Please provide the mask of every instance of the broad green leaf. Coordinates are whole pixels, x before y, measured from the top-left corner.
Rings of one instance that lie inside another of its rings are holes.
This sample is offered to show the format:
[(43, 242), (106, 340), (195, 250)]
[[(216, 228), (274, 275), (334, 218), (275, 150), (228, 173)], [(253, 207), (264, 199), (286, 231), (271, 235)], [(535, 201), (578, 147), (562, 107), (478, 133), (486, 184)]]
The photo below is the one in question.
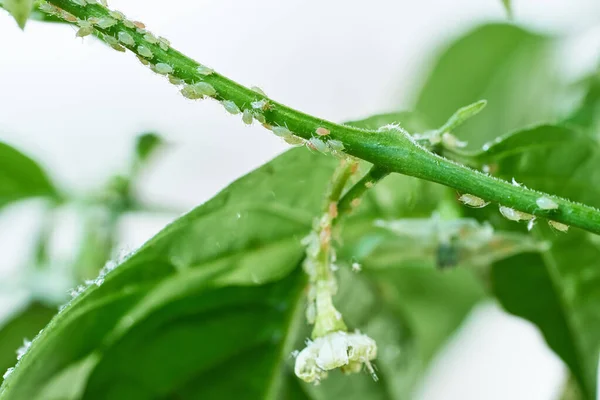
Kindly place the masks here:
[[(533, 233), (538, 239), (551, 241), (552, 247), (539, 255), (532, 254), (518, 256), (495, 264), (491, 273), (495, 294), (508, 311), (529, 320), (538, 326), (549, 345), (566, 363), (580, 386), (586, 399), (595, 399), (598, 358), (600, 350), (600, 303), (600, 269), (598, 263), (600, 252), (596, 236), (573, 229), (566, 234), (551, 232), (542, 219)], [(600, 208), (600, 194), (598, 190), (600, 183), (600, 150), (596, 141), (585, 134), (562, 127), (541, 126), (516, 133), (490, 147), (487, 154), (483, 152), (479, 154), (481, 161), (489, 163), (495, 175), (508, 180), (513, 178), (529, 187), (562, 196)], [(492, 220), (496, 226), (525, 228), (503, 220), (494, 208), (478, 212), (480, 217)]]
[[(37, 303), (33, 303), (19, 311), (8, 319), (0, 323), (0, 371), (4, 371), (15, 365), (17, 354), (16, 350), (24, 345), (24, 341), (33, 339), (37, 334), (50, 320), (56, 313), (56, 309)], [(3, 379), (0, 376), (0, 383)]]
[(471, 146), (479, 147), (484, 143), (505, 133), (551, 118), (555, 102), (556, 83), (554, 67), (551, 56), (552, 41), (548, 38), (509, 24), (490, 24), (481, 26), (461, 37), (441, 52), (422, 88), (416, 97), (416, 111), (423, 115), (434, 127), (439, 127), (459, 108), (484, 98), (489, 102), (483, 112), (460, 127), (455, 133), (460, 139), (468, 141)]
[(0, 142), (0, 208), (12, 202), (28, 198), (37, 197), (48, 197), (57, 199), (59, 195), (56, 189), (46, 174), (38, 164), (33, 160), (9, 145)]
[(21, 29), (24, 29), (26, 23), (32, 11), (34, 0), (3, 0), (3, 6), (14, 18), (18, 24)]

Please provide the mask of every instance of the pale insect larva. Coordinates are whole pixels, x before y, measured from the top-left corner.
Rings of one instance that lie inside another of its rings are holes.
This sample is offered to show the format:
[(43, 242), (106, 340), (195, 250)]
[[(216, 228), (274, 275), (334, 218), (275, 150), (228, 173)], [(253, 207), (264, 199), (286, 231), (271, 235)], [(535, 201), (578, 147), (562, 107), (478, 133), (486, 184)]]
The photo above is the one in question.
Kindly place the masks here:
[(242, 120), (246, 125), (251, 125), (253, 121), (253, 115), (250, 109), (246, 109), (243, 111)]
[(323, 140), (313, 137), (307, 143), (309, 147), (313, 149), (322, 153), (326, 153), (329, 151), (329, 147), (327, 145)]
[(214, 70), (208, 67), (203, 65), (199, 65), (196, 69), (199, 74), (205, 76), (210, 75), (214, 73)]
[(357, 262), (353, 262), (351, 268), (353, 272), (361, 272), (362, 270), (362, 265)]
[(59, 17), (68, 22), (75, 23), (78, 21), (77, 17), (63, 10), (62, 12), (61, 10)]
[(264, 115), (261, 113), (257, 111), (253, 113), (254, 115), (254, 117), (259, 123), (264, 124), (266, 123), (266, 119)]
[(150, 65), (150, 62), (145, 58), (140, 55), (137, 56), (137, 57), (140, 62), (144, 65), (146, 66)]
[(135, 29), (135, 26), (133, 22), (127, 19), (123, 21), (123, 25), (128, 28), (131, 29)]
[(193, 86), (194, 85), (185, 85), (180, 91), (181, 94), (185, 97), (189, 99), (195, 100), (204, 98), (204, 96), (203, 95), (198, 93)]
[(90, 17), (89, 19), (88, 17), (88, 22), (93, 25), (99, 24), (97, 23), (101, 20), (99, 18), (95, 17)]
[(120, 31), (118, 34), (118, 40), (122, 43), (128, 46), (134, 46), (135, 44), (135, 42), (133, 38), (129, 33)]
[(351, 201), (351, 205), (353, 208), (357, 208), (361, 204), (362, 200), (361, 198), (356, 198)]
[(447, 147), (452, 149), (459, 148), (463, 148), (467, 146), (469, 144), (465, 141), (462, 141), (457, 138), (453, 135), (447, 132), (446, 132), (442, 134), (441, 139), (442, 143)]
[(93, 5), (98, 4), (98, 0), (86, 0), (84, 1), (88, 3), (86, 4), (90, 4)]
[(146, 33), (145, 33), (143, 37), (145, 41), (146, 41), (151, 44), (156, 44), (160, 42), (158, 40), (152, 33), (148, 32)]
[(105, 18), (98, 19), (97, 26), (103, 29), (107, 29), (117, 24), (117, 20), (112, 18), (107, 18), (109, 17)]
[(337, 151), (343, 151), (345, 147), (344, 146), (342, 142), (338, 140), (331, 140), (327, 141), (327, 144), (332, 150)]
[(198, 93), (203, 95), (212, 97), (216, 95), (217, 94), (216, 90), (213, 86), (208, 83), (204, 82), (198, 82), (194, 84), (193, 85), (195, 89)]
[(84, 37), (89, 35), (93, 33), (94, 32), (94, 28), (93, 27), (89, 22), (85, 21), (80, 21), (78, 24), (80, 27), (76, 34), (77, 37)]
[(249, 88), (251, 89), (251, 90), (261, 95), (266, 97), (266, 95), (264, 91), (260, 88), (256, 86), (253, 86)]
[(536, 217), (532, 215), (527, 213), (521, 212), (511, 208), (503, 206), (499, 206), (499, 210), (502, 215), (506, 218), (512, 221), (516, 221), (517, 222), (523, 220), (529, 221)]
[(263, 100), (260, 100), (252, 102), (251, 103), (252, 108), (259, 110), (266, 110), (269, 108), (269, 104), (267, 100), (265, 99), (261, 99)]
[(113, 18), (119, 21), (123, 21), (126, 18), (124, 14), (118, 11), (109, 11), (109, 15)]
[(482, 208), (489, 204), (490, 203), (476, 196), (469, 194), (464, 194), (460, 196), (458, 200), (464, 204), (470, 207), (475, 208)]
[(141, 28), (137, 28), (136, 31), (137, 33), (142, 34), (142, 35), (146, 33), (146, 29)]
[(172, 75), (169, 75), (168, 78), (170, 83), (174, 85), (179, 85), (184, 83), (184, 81), (183, 80), (176, 77)]
[(365, 181), (365, 187), (368, 189), (372, 188), (374, 185), (375, 184), (371, 181), (367, 181), (366, 183)]
[(294, 146), (300, 146), (304, 144), (305, 142), (306, 141), (302, 138), (294, 135), (292, 135), (283, 138), (286, 143), (291, 145)]
[(118, 40), (111, 36), (106, 34), (104, 34), (103, 38), (107, 44), (108, 44), (112, 46), (113, 45), (119, 44)]
[(565, 224), (556, 221), (550, 220), (548, 220), (548, 224), (553, 228), (561, 232), (567, 232), (569, 228), (569, 226)]
[(284, 137), (292, 136), (292, 132), (287, 128), (283, 126), (275, 126), (271, 129), (274, 134), (280, 137)]
[(241, 111), (237, 105), (233, 101), (229, 100), (225, 100), (221, 102), (221, 103), (227, 112), (233, 115), (239, 114)]
[(155, 71), (160, 74), (165, 75), (170, 74), (174, 71), (172, 67), (169, 65), (165, 63), (158, 63), (154, 66)]
[(159, 37), (159, 39), (158, 37), (159, 45), (163, 51), (168, 51), (170, 47), (170, 43), (169, 40), (163, 37)]
[(101, 4), (105, 7), (108, 7), (108, 3), (107, 0), (100, 0)]
[(154, 56), (150, 49), (149, 49), (146, 47), (141, 45), (137, 47), (138, 53), (141, 56), (147, 58), (153, 58)]
[(527, 225), (527, 230), (530, 231), (532, 230), (535, 224), (536, 220), (536, 218), (534, 218), (530, 220), (529, 221)]
[(145, 24), (139, 21), (132, 21), (132, 24), (136, 27), (134, 28), (140, 29), (144, 29), (146, 28)]
[(86, 5), (86, 1), (84, 0), (73, 0), (74, 3), (80, 6), (85, 7)]
[(330, 134), (330, 131), (327, 129), (323, 127), (318, 127), (315, 131), (317, 135), (322, 136), (326, 136)]
[(41, 3), (38, 7), (40, 11), (50, 14), (54, 14), (58, 12), (59, 10), (54, 6), (48, 3)]
[(554, 210), (559, 208), (557, 207), (559, 207), (557, 203), (551, 199), (547, 197), (541, 197), (537, 199), (536, 198), (536, 203), (539, 208), (543, 210)]

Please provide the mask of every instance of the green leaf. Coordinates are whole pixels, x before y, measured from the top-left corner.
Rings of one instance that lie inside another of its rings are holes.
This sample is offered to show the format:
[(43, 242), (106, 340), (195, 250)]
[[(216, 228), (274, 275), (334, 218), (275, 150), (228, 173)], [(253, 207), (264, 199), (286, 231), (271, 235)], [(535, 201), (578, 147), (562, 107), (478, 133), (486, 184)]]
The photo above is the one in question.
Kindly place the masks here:
[[(552, 242), (551, 248), (540, 255), (522, 255), (494, 264), (492, 272), (492, 280), (495, 293), (501, 303), (509, 312), (527, 319), (538, 326), (550, 347), (561, 357), (571, 370), (586, 399), (595, 399), (598, 358), (600, 347), (600, 292), (596, 289), (600, 283), (600, 271), (597, 265), (600, 253), (596, 236), (577, 230), (571, 230), (566, 234), (551, 232), (542, 219), (534, 230), (536, 238)], [(600, 207), (600, 167), (600, 150), (596, 141), (583, 132), (555, 126), (540, 126), (512, 134), (496, 143), (485, 152), (480, 152), (478, 156), (481, 161), (489, 164), (495, 175), (508, 180), (513, 178), (531, 188), (541, 190)], [(514, 229), (523, 227), (503, 220), (495, 208), (480, 212), (479, 217), (493, 221), (495, 225)]]
[(34, 197), (48, 197), (56, 200), (60, 197), (56, 189), (46, 174), (38, 164), (33, 160), (9, 145), (0, 142), (0, 208), (12, 202)]
[(3, 6), (14, 18), (18, 24), (21, 29), (24, 29), (26, 23), (33, 9), (34, 0), (3, 0)]
[(145, 133), (138, 136), (136, 140), (136, 162), (143, 163), (147, 162), (165, 143), (162, 137), (155, 133)]
[(479, 147), (485, 142), (508, 132), (551, 118), (556, 98), (556, 79), (554, 75), (554, 65), (551, 58), (552, 41), (548, 38), (508, 24), (487, 24), (479, 27), (460, 38), (443, 50), (435, 63), (420, 92), (416, 97), (416, 110), (420, 113), (435, 127), (439, 127), (459, 108), (484, 98), (489, 102), (484, 112), (467, 122), (455, 132), (456, 136), (474, 146)]
[[(16, 351), (24, 344), (24, 340), (32, 340), (38, 333), (50, 320), (56, 313), (56, 309), (37, 303), (33, 303), (19, 311), (8, 319), (0, 324), (0, 371), (4, 371), (15, 364), (17, 355)], [(0, 383), (3, 379), (0, 376)]]

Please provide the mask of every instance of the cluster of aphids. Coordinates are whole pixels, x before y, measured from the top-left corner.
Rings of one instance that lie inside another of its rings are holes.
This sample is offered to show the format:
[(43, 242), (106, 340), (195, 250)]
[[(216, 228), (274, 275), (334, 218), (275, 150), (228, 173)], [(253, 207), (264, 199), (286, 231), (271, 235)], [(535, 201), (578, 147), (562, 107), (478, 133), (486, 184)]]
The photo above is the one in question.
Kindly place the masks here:
[[(517, 222), (522, 221), (527, 221), (528, 225), (527, 226), (528, 230), (532, 229), (536, 221), (536, 217), (534, 215), (523, 212), (501, 205), (499, 205), (499, 211), (506, 219)], [(486, 206), (490, 203), (478, 197), (470, 194), (464, 194), (459, 197), (459, 201), (468, 206), (475, 208), (481, 208)], [(558, 210), (559, 206), (555, 201), (548, 197), (543, 196), (536, 199), (536, 205), (541, 210)], [(548, 220), (548, 224), (553, 228), (562, 232), (567, 232), (569, 227), (566, 225), (556, 221)]]

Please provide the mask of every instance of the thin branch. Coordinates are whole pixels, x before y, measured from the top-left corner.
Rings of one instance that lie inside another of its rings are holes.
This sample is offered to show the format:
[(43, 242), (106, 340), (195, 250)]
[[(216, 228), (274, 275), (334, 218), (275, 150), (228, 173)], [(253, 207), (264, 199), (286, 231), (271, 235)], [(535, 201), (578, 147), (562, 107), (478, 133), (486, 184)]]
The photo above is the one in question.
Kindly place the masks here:
[[(492, 177), (434, 154), (416, 143), (408, 133), (397, 127), (390, 127), (378, 130), (366, 130), (334, 123), (302, 113), (269, 99), (261, 92), (243, 86), (209, 69), (170, 47), (165, 40), (156, 41), (141, 24), (121, 19), (119, 14), (115, 14), (99, 4), (89, 4), (82, 6), (71, 0), (47, 0), (51, 4), (59, 8), (58, 15), (82, 28), (81, 35), (100, 31), (102, 39), (117, 49), (127, 48), (139, 56), (140, 60), (158, 73), (169, 75), (173, 84), (185, 84), (183, 93), (189, 97), (211, 97), (223, 103), (227, 110), (234, 113), (244, 110), (244, 120), (251, 123), (254, 118), (288, 141), (312, 140), (311, 146), (324, 151), (344, 152), (355, 157), (368, 161), (387, 171), (395, 172), (439, 183), (519, 211), (567, 224), (600, 234), (600, 210), (519, 186)], [(559, 206), (555, 209), (541, 209), (535, 202), (541, 197), (548, 197)]]

